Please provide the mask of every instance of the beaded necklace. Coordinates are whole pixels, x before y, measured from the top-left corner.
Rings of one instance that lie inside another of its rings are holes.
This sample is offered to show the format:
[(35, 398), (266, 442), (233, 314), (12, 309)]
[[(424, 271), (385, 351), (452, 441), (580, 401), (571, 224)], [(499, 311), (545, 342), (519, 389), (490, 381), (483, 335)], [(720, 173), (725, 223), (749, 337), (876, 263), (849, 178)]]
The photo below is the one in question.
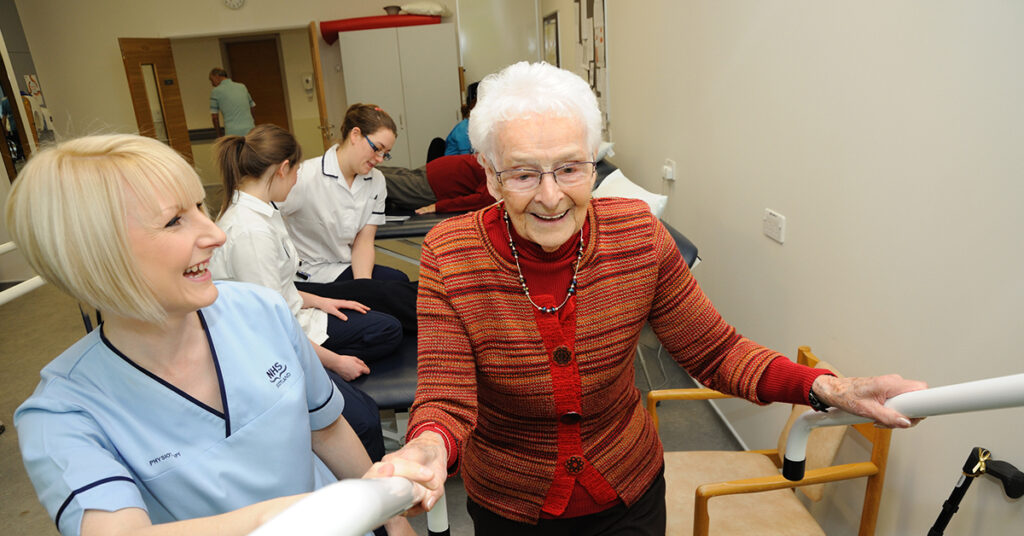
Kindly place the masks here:
[(583, 229), (580, 230), (580, 241), (576, 258), (573, 276), (565, 298), (562, 303), (555, 307), (545, 307), (539, 305), (532, 299), (518, 260), (518, 253), (513, 241), (510, 226), (510, 218), (507, 211), (503, 211), (503, 217), (509, 238), (509, 244), (511, 251), (517, 270), (520, 284), (526, 296), (532, 305), (539, 311), (543, 313), (553, 314), (566, 305), (570, 298), (576, 294), (577, 276), (584, 248), (583, 233)]

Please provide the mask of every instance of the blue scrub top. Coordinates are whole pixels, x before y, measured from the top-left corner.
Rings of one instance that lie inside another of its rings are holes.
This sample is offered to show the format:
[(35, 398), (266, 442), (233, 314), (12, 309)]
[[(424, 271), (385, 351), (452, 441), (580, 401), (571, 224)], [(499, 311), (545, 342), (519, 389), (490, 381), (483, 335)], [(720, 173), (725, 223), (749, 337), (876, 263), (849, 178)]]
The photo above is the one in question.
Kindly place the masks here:
[(463, 119), (453, 127), (446, 139), (446, 146), (445, 155), (471, 154), (473, 150), (470, 141), (468, 131), (469, 119)]
[(198, 312), (209, 341), (220, 382), (223, 413), (203, 404), (142, 368), (111, 345), (96, 329), (42, 369), (42, 380), (32, 396), (17, 409), (14, 418), (24, 462), (39, 497), (63, 535), (78, 535), (84, 509), (113, 511), (132, 506), (146, 510), (154, 523), (215, 515), (275, 497), (312, 491), (336, 480), (311, 449), (311, 431), (326, 427), (340, 417), (344, 402), (281, 296), (272, 290), (244, 283), (216, 282), (220, 294), (214, 304)]

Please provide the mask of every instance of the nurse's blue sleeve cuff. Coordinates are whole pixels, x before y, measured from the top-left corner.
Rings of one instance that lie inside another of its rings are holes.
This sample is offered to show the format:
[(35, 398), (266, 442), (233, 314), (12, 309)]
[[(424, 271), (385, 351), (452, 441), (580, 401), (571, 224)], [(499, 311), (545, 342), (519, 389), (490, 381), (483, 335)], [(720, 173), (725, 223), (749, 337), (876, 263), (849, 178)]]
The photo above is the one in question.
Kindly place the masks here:
[(331, 391), (327, 399), (320, 406), (309, 409), (310, 425), (312, 430), (320, 430), (332, 424), (341, 414), (344, 407), (344, 397), (333, 382), (331, 384)]

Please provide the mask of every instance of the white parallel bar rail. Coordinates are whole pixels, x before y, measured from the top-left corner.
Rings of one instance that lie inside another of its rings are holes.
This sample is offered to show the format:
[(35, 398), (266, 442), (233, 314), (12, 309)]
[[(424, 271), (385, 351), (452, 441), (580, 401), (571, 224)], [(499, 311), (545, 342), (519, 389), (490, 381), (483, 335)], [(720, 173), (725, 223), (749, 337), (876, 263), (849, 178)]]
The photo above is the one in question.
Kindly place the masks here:
[[(0, 307), (44, 285), (45, 281), (40, 276), (35, 276), (1, 292), (0, 293)], [(8, 253), (15, 250), (18, 247), (12, 242), (7, 242), (0, 245), (0, 254)]]
[[(910, 418), (917, 418), (1024, 406), (1024, 373), (986, 379), (904, 393), (889, 399), (885, 405)], [(857, 416), (832, 407), (828, 412), (809, 411), (796, 420), (787, 439), (783, 473), (787, 479), (796, 481), (803, 479), (807, 439), (812, 429), (824, 426), (846, 425), (870, 422), (870, 419)]]
[[(415, 496), (413, 482), (400, 476), (374, 479), (348, 479), (331, 484), (314, 492), (291, 506), (254, 531), (248, 536), (289, 536), (299, 534), (306, 536), (362, 536), (415, 504), (420, 498)], [(443, 522), (447, 528), (447, 515), (443, 503), (439, 502), (428, 514), (428, 525), (433, 525), (439, 515), (443, 515)]]

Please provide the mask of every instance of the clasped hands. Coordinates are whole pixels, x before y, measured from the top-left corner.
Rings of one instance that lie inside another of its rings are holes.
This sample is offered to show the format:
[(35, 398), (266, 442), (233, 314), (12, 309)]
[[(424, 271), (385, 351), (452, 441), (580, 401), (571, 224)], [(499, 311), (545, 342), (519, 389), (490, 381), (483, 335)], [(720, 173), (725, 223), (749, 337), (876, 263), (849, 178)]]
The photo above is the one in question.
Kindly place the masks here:
[(413, 481), (417, 503), (402, 515), (412, 517), (432, 509), (444, 492), (444, 483), (447, 477), (447, 452), (440, 434), (428, 431), (406, 443), (400, 450), (384, 456), (383, 460), (375, 463), (363, 478), (401, 476)]

